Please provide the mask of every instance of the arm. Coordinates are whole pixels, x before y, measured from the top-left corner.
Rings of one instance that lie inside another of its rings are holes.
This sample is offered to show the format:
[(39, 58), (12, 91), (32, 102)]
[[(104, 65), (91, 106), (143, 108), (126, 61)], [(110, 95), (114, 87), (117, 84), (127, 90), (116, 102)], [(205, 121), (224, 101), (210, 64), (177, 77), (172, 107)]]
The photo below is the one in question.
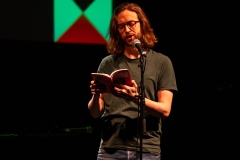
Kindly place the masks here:
[[(157, 97), (157, 101), (155, 100), (154, 99), (152, 100), (145, 98), (145, 108), (146, 112), (152, 115), (163, 119), (167, 118), (170, 114), (171, 110), (173, 97), (174, 91), (177, 91), (177, 88), (175, 76), (174, 69), (170, 59), (169, 58), (165, 56), (163, 63), (161, 65), (161, 70), (159, 73), (158, 78), (156, 82), (156, 86), (157, 92), (155, 93)], [(160, 89), (162, 88), (168, 88), (166, 89)]]
[(103, 92), (104, 88), (101, 84), (97, 83), (94, 82), (96, 81), (91, 81), (90, 84), (91, 93), (93, 94), (91, 99), (90, 100), (88, 104), (88, 108), (90, 113), (93, 118), (97, 118), (101, 116), (103, 114), (104, 110), (104, 97), (102, 93), (100, 92)]
[(96, 93), (95, 95), (94, 93), (88, 104), (88, 108), (92, 117), (94, 118), (98, 118), (99, 117), (103, 114), (104, 110), (104, 106), (103, 95), (100, 93)]
[[(145, 98), (145, 111), (152, 115), (163, 119), (167, 118), (169, 116), (171, 109), (172, 102), (173, 96), (173, 92), (172, 92), (168, 90), (161, 90), (157, 92), (158, 100), (157, 102), (149, 99), (147, 98)], [(115, 89), (117, 96), (120, 96), (128, 100), (130, 99), (138, 103), (139, 101), (139, 99), (132, 98), (136, 96), (134, 95), (138, 95), (137, 90), (137, 85), (134, 80), (132, 80), (133, 84), (133, 86), (132, 87), (125, 85), (123, 85), (119, 84), (117, 88), (116, 86)]]
[(145, 110), (150, 114), (157, 117), (165, 119), (166, 118), (170, 115), (171, 108), (173, 96), (173, 93), (171, 91), (165, 90), (161, 90), (157, 92), (158, 100), (158, 102), (153, 101), (149, 99), (145, 98)]

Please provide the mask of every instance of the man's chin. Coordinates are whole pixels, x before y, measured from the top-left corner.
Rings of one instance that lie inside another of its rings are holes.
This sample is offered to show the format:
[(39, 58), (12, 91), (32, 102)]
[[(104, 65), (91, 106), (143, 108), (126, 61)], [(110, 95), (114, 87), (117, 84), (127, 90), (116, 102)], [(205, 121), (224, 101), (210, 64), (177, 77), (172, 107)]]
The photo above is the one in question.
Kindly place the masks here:
[(126, 40), (125, 41), (125, 45), (130, 47), (131, 46), (133, 45), (133, 39), (128, 39)]
[(132, 41), (131, 43), (125, 43), (125, 46), (129, 47), (133, 47)]

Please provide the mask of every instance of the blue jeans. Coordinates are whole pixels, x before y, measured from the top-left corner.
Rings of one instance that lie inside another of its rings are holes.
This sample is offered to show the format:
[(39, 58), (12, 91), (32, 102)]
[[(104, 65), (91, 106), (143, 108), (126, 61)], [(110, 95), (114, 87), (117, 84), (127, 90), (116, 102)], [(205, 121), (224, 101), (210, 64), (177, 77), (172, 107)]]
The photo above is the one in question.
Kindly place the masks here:
[[(140, 160), (140, 153), (135, 151), (124, 150), (110, 149), (99, 149), (97, 157), (97, 160)], [(142, 155), (142, 160), (161, 160), (161, 155), (158, 153), (147, 153), (143, 152)]]

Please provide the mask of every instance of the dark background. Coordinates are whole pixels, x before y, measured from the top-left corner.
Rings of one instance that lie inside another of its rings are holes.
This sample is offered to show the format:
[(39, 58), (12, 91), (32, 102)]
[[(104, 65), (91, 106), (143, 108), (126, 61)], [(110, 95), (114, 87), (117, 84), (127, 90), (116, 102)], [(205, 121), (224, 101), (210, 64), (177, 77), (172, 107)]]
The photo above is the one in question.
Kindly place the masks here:
[[(57, 158), (65, 156), (69, 158), (80, 157), (89, 157), (86, 159), (95, 159), (99, 142), (98, 122), (90, 117), (87, 108), (87, 104), (91, 96), (89, 89), (90, 73), (96, 71), (101, 59), (107, 55), (105, 46), (101, 45), (71, 44), (65, 44), (53, 43), (52, 19), (52, 2), (47, 0), (43, 1), (35, 1), (25, 0), (23, 1), (0, 1), (0, 10), (1, 82), (1, 107), (0, 152), (12, 156), (14, 152), (21, 151), (18, 157), (32, 158), (30, 153), (43, 158), (48, 157)], [(190, 159), (217, 158), (215, 157), (230, 158), (236, 156), (239, 140), (238, 122), (240, 102), (239, 91), (239, 37), (238, 12), (237, 5), (231, 2), (187, 2), (146, 2), (130, 1), (136, 2), (144, 9), (159, 40), (154, 50), (161, 52), (171, 58), (176, 74), (179, 92), (174, 97), (171, 115), (163, 122), (162, 159), (167, 160), (179, 158)], [(64, 128), (74, 128), (78, 129), (69, 133), (65, 132)], [(116, 0), (114, 6), (125, 1)], [(92, 133), (88, 132), (88, 127), (92, 127)]]

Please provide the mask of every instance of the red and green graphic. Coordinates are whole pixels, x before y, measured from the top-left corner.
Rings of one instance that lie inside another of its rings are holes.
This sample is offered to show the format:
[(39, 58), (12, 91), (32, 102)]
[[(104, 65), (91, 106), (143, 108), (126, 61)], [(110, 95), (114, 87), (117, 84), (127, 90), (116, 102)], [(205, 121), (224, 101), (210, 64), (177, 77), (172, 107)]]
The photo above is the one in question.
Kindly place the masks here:
[(112, 13), (112, 0), (54, 0), (54, 42), (65, 43), (72, 43), (95, 44), (106, 44), (107, 38), (108, 40), (107, 33)]

